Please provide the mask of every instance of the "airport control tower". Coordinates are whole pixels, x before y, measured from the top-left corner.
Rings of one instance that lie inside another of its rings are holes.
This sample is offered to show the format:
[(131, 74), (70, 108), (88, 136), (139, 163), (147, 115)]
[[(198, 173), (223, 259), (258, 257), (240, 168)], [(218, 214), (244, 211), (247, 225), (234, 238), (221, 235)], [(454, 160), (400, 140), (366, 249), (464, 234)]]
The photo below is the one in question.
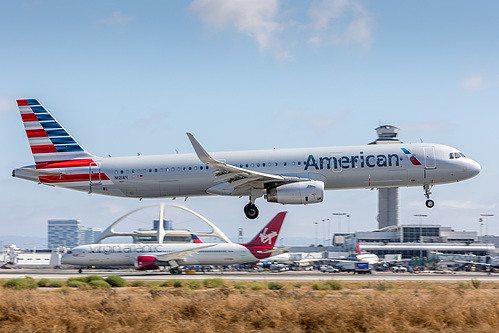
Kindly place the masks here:
[[(399, 226), (399, 190), (398, 186), (393, 188), (384, 188), (378, 189), (378, 230), (389, 226)], [(379, 138), (369, 144), (385, 144), (398, 143), (402, 142), (397, 137), (399, 129), (395, 126), (391, 125), (381, 125), (375, 129)]]

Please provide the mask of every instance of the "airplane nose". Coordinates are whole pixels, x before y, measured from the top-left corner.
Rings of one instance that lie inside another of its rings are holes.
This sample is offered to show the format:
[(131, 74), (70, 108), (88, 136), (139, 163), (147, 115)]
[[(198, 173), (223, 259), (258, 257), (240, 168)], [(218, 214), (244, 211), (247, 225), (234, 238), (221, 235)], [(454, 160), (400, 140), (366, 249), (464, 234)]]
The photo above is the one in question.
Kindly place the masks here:
[(470, 178), (475, 176), (479, 174), (481, 172), (481, 168), (480, 164), (473, 160), (469, 160), (466, 166), (466, 171), (469, 175)]

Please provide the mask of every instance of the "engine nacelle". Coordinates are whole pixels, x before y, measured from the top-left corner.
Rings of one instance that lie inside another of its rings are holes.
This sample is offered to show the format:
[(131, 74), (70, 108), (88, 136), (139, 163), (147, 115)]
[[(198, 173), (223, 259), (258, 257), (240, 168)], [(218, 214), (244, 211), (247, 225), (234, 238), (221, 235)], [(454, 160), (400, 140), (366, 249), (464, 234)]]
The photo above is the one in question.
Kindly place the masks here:
[(268, 202), (274, 202), (284, 204), (302, 204), (319, 203), (323, 201), (324, 193), (324, 183), (321, 181), (315, 181), (305, 181), (290, 183), (267, 189), (267, 196), (266, 198)]
[(134, 259), (134, 265), (136, 269), (141, 270), (150, 270), (157, 269), (158, 267), (155, 257), (147, 256), (139, 256), (135, 258)]

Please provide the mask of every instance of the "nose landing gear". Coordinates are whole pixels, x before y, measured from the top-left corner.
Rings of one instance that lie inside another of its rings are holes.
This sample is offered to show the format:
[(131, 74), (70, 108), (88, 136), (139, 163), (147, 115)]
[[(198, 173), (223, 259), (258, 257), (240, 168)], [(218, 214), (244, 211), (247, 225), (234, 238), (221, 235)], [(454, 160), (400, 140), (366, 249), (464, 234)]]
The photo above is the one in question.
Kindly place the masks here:
[(430, 199), (431, 191), (433, 185), (423, 185), (424, 194), (427, 199), (425, 203), (426, 207), (429, 208), (433, 208), (435, 204), (434, 201)]

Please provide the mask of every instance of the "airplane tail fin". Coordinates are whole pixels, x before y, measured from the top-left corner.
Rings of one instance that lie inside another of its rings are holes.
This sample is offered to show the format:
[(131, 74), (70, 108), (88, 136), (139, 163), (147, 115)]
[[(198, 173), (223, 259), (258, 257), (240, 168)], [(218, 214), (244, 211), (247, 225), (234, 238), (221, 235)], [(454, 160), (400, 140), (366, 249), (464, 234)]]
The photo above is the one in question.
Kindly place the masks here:
[(287, 212), (280, 212), (254, 237), (255, 238), (248, 243), (244, 245), (249, 246), (257, 246), (274, 247), (276, 242), (283, 222)]
[(195, 234), (191, 234), (191, 239), (193, 243), (203, 243), (199, 237)]
[(49, 163), (77, 160), (87, 160), (90, 164), (95, 156), (85, 151), (76, 141), (44, 107), (35, 99), (22, 99), (17, 101), (18, 106), (26, 132), (37, 169), (42, 168)]

